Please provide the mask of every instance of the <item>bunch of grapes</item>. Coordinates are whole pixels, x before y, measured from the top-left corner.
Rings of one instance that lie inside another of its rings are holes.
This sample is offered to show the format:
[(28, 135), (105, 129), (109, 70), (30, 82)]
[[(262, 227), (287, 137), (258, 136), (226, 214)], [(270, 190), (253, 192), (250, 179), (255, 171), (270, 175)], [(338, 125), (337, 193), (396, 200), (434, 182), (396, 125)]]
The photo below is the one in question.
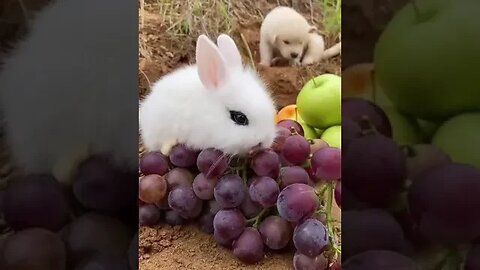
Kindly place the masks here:
[(450, 157), (426, 140), (424, 144), (406, 145), (398, 145), (392, 137), (392, 127), (388, 117), (381, 108), (374, 103), (360, 98), (346, 98), (342, 100), (343, 144), (344, 153), (342, 177), (343, 190), (342, 221), (343, 265), (344, 269), (384, 269), (388, 265), (396, 269), (463, 269), (467, 270), (480, 269), (480, 179), (480, 171), (473, 166), (453, 162)]
[(296, 250), (293, 260), (294, 268), (298, 270), (315, 269), (338, 269), (341, 249), (338, 228), (333, 225), (332, 207), (335, 202), (341, 206), (341, 149), (330, 147), (320, 139), (309, 141), (303, 137), (303, 130), (300, 124), (292, 120), (284, 120), (278, 123), (278, 135), (270, 149), (253, 149), (247, 156), (229, 156), (216, 149), (206, 149), (195, 151), (181, 144), (174, 146), (168, 156), (155, 152), (145, 153), (140, 161), (140, 169), (143, 175), (139, 181), (140, 225), (149, 226), (164, 222), (171, 225), (180, 225), (195, 221), (204, 233), (212, 234), (215, 241), (220, 245), (231, 250), (238, 259), (247, 264), (253, 264), (263, 260), (266, 250), (283, 250), (292, 248)]
[(81, 163), (73, 175), (73, 184), (69, 186), (62, 185), (52, 174), (29, 175), (13, 180), (6, 189), (0, 192), (0, 214), (7, 226), (3, 232), (8, 236), (0, 238), (0, 269), (33, 269), (37, 270), (98, 269), (138, 270), (137, 225), (136, 219), (137, 209), (137, 187), (138, 175), (136, 170), (126, 171), (113, 167), (107, 157), (93, 156)]

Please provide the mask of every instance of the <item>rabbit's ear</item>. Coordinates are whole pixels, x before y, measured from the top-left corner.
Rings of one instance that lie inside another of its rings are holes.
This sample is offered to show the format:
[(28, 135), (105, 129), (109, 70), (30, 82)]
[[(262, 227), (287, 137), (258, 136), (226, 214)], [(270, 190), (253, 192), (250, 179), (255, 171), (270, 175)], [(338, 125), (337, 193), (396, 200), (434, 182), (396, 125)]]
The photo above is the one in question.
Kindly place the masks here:
[(221, 34), (217, 39), (217, 44), (219, 49), (226, 61), (230, 68), (234, 68), (241, 67), (242, 65), (242, 61), (240, 53), (233, 39), (229, 36), (225, 34)]
[(224, 58), (217, 47), (208, 37), (204, 35), (200, 35), (197, 41), (196, 53), (197, 71), (200, 79), (203, 85), (208, 89), (217, 89), (225, 82), (227, 77), (226, 62)]

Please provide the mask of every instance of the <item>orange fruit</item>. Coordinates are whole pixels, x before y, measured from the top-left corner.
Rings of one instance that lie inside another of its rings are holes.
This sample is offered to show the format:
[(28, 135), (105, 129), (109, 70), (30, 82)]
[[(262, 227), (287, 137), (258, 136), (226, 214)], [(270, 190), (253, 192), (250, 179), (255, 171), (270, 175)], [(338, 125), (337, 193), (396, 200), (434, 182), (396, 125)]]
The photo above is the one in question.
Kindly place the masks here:
[(289, 119), (293, 120), (297, 120), (297, 108), (296, 104), (291, 104), (284, 107), (277, 113), (276, 118), (276, 123), (277, 123), (283, 120)]
[(372, 89), (372, 80), (373, 64), (369, 63), (363, 63), (359, 64), (356, 64), (345, 69), (342, 73), (342, 96), (347, 97), (358, 96), (369, 95)]

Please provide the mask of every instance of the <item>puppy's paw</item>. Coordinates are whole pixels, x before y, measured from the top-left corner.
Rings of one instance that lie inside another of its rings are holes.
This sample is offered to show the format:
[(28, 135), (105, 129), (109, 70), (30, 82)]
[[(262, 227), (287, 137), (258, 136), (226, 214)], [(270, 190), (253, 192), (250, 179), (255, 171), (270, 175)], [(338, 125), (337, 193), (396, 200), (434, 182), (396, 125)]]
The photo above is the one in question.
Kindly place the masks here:
[[(264, 62), (260, 62), (259, 65), (267, 67), (270, 67), (272, 65), (270, 63)], [(273, 60), (272, 61), (273, 63)]]
[(314, 64), (314, 61), (308, 59), (303, 61), (302, 61), (301, 65), (304, 66), (308, 66)]

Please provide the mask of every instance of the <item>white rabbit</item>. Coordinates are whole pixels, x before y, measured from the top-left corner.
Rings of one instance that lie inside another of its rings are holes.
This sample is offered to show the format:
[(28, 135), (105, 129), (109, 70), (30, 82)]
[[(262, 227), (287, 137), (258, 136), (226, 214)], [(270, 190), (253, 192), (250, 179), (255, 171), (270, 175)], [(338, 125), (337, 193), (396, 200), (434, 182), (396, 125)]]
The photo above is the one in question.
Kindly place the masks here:
[(167, 155), (172, 146), (177, 143), (182, 143), (193, 149), (216, 148), (229, 155), (242, 154), (257, 146), (268, 147), (272, 144), (276, 134), (274, 119), (276, 113), (274, 104), (263, 83), (254, 71), (242, 65), (241, 56), (234, 42), (229, 36), (222, 34), (217, 39), (218, 48), (206, 35), (200, 35), (197, 40), (196, 51), (196, 64), (179, 69), (165, 76), (154, 84), (151, 92), (141, 104), (139, 114), (139, 121), (142, 140), (147, 150), (152, 151), (160, 151)]
[(0, 69), (0, 110), (5, 123), (7, 141), (14, 163), (26, 173), (48, 173), (53, 171), (61, 181), (68, 181), (73, 168), (88, 154), (111, 154), (115, 165), (135, 170), (138, 166), (138, 111), (137, 48), (138, 44), (137, 27), (132, 23), (136, 21), (137, 11), (129, 0), (57, 0), (35, 16), (28, 36), (16, 48)]

